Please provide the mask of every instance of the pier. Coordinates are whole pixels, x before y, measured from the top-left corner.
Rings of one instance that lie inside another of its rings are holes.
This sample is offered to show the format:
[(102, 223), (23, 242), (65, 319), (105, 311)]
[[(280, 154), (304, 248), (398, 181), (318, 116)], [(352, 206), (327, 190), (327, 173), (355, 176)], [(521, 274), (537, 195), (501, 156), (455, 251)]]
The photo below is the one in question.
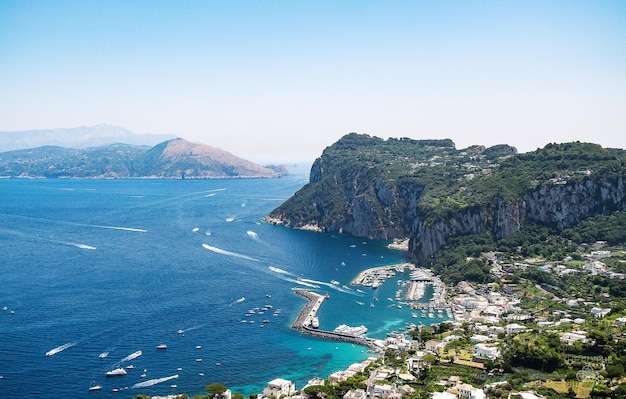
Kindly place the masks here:
[(351, 335), (316, 329), (311, 327), (312, 318), (316, 317), (318, 311), (326, 296), (322, 295), (306, 290), (299, 290), (294, 293), (309, 300), (301, 311), (291, 327), (306, 334), (325, 339), (346, 342), (360, 345), (375, 349), (379, 348), (374, 344), (375, 340), (370, 338)]

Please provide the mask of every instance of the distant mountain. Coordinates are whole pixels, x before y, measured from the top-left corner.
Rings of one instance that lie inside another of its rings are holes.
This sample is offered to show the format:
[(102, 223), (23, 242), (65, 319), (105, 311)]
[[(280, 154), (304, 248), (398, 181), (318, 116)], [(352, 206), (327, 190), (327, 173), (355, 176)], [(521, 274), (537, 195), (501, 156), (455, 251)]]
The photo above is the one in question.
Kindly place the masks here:
[(283, 167), (272, 166), (264, 167), (237, 157), (228, 152), (209, 146), (190, 143), (182, 139), (173, 139), (159, 144), (153, 147), (117, 144), (82, 149), (48, 146), (0, 153), (0, 177), (39, 178), (252, 178), (269, 178), (287, 174), (287, 170)]
[(265, 167), (237, 157), (230, 153), (210, 146), (194, 144), (182, 139), (175, 139), (160, 144), (147, 151), (143, 158), (144, 168), (141, 172), (144, 176), (166, 177), (170, 178), (175, 177), (215, 178), (224, 177), (275, 177), (282, 174), (286, 174), (286, 170), (277, 170), (273, 167)]
[(103, 124), (87, 127), (83, 126), (72, 128), (0, 132), (0, 152), (22, 149), (28, 149), (46, 146), (54, 146), (81, 149), (121, 143), (132, 145), (142, 145), (153, 146), (166, 140), (177, 138), (173, 135), (145, 134), (136, 134), (122, 127)]

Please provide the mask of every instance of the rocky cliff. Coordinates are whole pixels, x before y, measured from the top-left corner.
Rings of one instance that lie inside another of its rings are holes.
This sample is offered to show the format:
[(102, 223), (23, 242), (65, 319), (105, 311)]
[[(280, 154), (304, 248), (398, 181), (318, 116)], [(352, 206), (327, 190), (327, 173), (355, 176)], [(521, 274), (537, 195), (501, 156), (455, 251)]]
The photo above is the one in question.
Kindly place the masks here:
[(595, 180), (589, 179), (582, 182), (562, 185), (546, 185), (524, 195), (518, 199), (506, 202), (497, 197), (489, 206), (464, 210), (447, 219), (438, 221), (428, 225), (418, 220), (410, 236), (409, 250), (418, 262), (427, 264), (432, 256), (452, 237), (460, 235), (482, 233), (488, 230), (497, 239), (506, 237), (516, 232), (525, 225), (532, 222), (554, 226), (561, 230), (575, 225), (581, 221), (593, 216), (618, 211), (626, 211), (624, 178)]
[(376, 239), (410, 238), (409, 250), (414, 259), (421, 264), (428, 264), (439, 249), (455, 236), (489, 232), (496, 238), (508, 237), (530, 222), (547, 224), (562, 230), (594, 215), (626, 209), (624, 181), (624, 151), (602, 149), (597, 145), (582, 143), (553, 144), (530, 154), (515, 154), (514, 148), (503, 145), (489, 148), (478, 146), (457, 150), (451, 141), (394, 139), (384, 140), (363, 135), (350, 134), (326, 149), (311, 169), (310, 182), (286, 202), (269, 215), (268, 221), (298, 228), (314, 228), (320, 231), (339, 232)]

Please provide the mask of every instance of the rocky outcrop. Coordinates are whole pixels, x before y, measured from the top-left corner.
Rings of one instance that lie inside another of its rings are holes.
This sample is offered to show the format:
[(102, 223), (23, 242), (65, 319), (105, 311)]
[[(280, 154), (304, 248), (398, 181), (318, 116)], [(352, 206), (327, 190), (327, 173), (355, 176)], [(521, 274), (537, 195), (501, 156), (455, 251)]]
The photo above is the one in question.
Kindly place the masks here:
[(412, 255), (419, 263), (427, 264), (437, 251), (447, 243), (452, 237), (489, 231), (498, 239), (512, 235), (531, 221), (554, 226), (560, 230), (573, 226), (583, 220), (595, 215), (618, 211), (626, 211), (624, 179), (620, 179), (595, 181), (589, 178), (581, 183), (558, 185), (544, 185), (516, 200), (509, 202), (505, 202), (498, 198), (491, 207), (466, 209), (446, 220), (438, 221), (427, 226), (418, 220), (411, 234), (409, 248)]
[(453, 143), (445, 141), (390, 139), (386, 141), (364, 135), (349, 134), (325, 150), (312, 166), (309, 183), (283, 204), (269, 214), (268, 221), (296, 228), (313, 228), (319, 231), (344, 233), (374, 239), (409, 239), (409, 252), (416, 261), (422, 264), (430, 263), (435, 254), (454, 237), (488, 232), (496, 239), (506, 238), (532, 222), (549, 225), (561, 230), (596, 215), (626, 210), (624, 186), (626, 153), (622, 150), (608, 150), (591, 143), (550, 144), (532, 153), (518, 154), (512, 146), (500, 145), (489, 148), (474, 146), (456, 151)]

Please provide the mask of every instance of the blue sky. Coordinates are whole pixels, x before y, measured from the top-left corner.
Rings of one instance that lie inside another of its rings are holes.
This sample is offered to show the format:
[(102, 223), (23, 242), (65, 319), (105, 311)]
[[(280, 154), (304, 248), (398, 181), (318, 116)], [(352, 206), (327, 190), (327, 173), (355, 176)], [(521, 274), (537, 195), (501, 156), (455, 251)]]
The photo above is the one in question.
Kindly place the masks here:
[(309, 161), (346, 133), (357, 132), (381, 137), (452, 138), (459, 148), (474, 144), (490, 145), (506, 143), (528, 152), (551, 142), (587, 141), (626, 149), (626, 2), (622, 1), (120, 1), (6, 1), (0, 1), (0, 131), (88, 126), (100, 123), (119, 125), (138, 133), (171, 133), (195, 142), (212, 145), (256, 161)]

